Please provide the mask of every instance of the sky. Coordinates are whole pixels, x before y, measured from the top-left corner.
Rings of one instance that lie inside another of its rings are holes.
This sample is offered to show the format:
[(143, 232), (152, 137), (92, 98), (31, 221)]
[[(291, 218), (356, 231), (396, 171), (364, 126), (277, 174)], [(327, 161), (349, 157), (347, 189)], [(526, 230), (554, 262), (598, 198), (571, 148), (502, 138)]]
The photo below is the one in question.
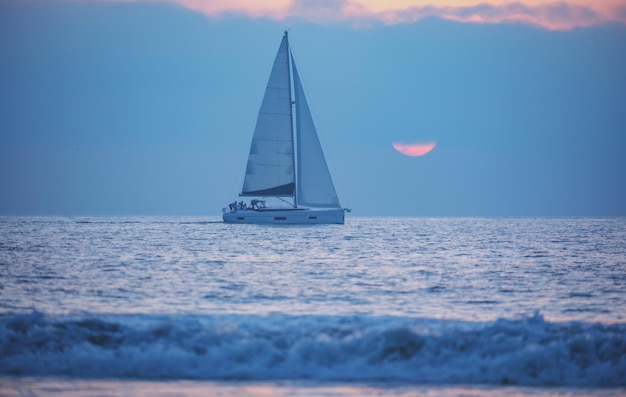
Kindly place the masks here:
[[(271, 66), (285, 29), (289, 30), (290, 42), (313, 117), (341, 202), (356, 216), (626, 216), (626, 0), (515, 1), (434, 0), (280, 0), (259, 2), (255, 0), (4, 0), (0, 2), (0, 215), (179, 215), (218, 216), (241, 190), (250, 141)], [(435, 144), (421, 156), (405, 156), (393, 147), (406, 143)]]

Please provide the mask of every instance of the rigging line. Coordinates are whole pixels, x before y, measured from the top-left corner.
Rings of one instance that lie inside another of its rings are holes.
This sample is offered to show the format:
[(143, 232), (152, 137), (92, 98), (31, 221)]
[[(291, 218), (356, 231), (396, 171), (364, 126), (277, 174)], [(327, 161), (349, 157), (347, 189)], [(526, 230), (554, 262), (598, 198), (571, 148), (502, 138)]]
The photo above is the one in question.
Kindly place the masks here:
[(276, 198), (285, 203), (289, 205), (292, 205), (292, 203), (291, 203), (279, 196), (276, 196)]

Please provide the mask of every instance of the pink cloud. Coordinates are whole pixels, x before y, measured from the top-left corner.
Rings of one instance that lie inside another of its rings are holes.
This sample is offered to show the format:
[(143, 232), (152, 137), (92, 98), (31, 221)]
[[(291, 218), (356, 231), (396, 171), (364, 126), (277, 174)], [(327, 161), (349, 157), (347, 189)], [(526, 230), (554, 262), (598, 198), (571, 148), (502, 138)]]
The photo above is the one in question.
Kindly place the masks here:
[(265, 18), (279, 20), (294, 18), (319, 23), (331, 23), (344, 22), (360, 25), (376, 23), (393, 24), (411, 23), (426, 17), (433, 17), (465, 23), (497, 24), (508, 23), (517, 23), (552, 30), (568, 30), (611, 22), (626, 24), (626, 6), (623, 0), (570, 0), (566, 1), (536, 0), (523, 0), (512, 2), (496, 0), (326, 0), (139, 0), (95, 0), (99, 1), (130, 2), (171, 2), (212, 17), (236, 14), (254, 18)]
[(411, 23), (426, 17), (433, 17), (465, 23), (485, 23), (489, 24), (516, 23), (534, 26), (550, 30), (568, 30), (611, 22), (626, 24), (626, 16), (624, 12), (624, 4), (620, 4), (620, 0), (578, 0), (564, 1), (524, 0), (513, 2), (498, 1), (455, 0), (438, 1), (428, 0), (398, 0), (387, 2), (378, 2), (374, 0), (351, 0), (345, 8), (347, 16), (357, 19), (367, 19), (389, 24)]
[[(283, 19), (289, 16), (287, 12), (291, 4), (291, 0), (263, 0), (265, 1), (252, 0), (162, 0), (162, 2), (171, 2), (179, 4), (189, 9), (200, 12), (208, 16), (213, 17), (228, 13), (235, 14), (240, 14), (255, 18)], [(146, 1), (144, 0), (134, 0), (137, 1)]]
[(406, 9), (401, 12), (395, 11), (389, 11), (378, 16), (382, 21), (389, 24), (406, 23), (413, 22), (425, 17), (433, 17), (467, 23), (485, 23), (489, 24), (516, 23), (534, 26), (550, 30), (569, 30), (580, 27), (585, 27), (604, 23), (612, 21), (626, 23), (626, 18), (620, 17), (618, 13), (610, 15), (598, 8), (569, 4), (564, 2), (544, 4), (530, 6), (518, 2), (501, 5), (480, 4), (475, 6), (457, 7), (446, 7), (436, 6), (414, 7)]

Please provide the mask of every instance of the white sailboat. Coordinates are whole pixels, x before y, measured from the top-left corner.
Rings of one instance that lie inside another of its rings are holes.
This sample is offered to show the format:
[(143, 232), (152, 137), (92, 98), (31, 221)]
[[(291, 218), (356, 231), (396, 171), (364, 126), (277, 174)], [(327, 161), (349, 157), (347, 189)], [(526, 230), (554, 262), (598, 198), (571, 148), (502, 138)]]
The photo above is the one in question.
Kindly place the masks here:
[[(344, 224), (344, 212), (350, 211), (341, 207), (317, 134), (289, 45), (286, 31), (275, 59), (258, 116), (251, 145), (242, 190), (239, 197), (257, 197), (246, 206), (236, 202), (223, 209), (223, 219), (225, 223), (271, 224)], [(270, 197), (279, 199), (290, 198), (294, 201), (292, 205), (280, 207), (270, 207), (265, 199)]]

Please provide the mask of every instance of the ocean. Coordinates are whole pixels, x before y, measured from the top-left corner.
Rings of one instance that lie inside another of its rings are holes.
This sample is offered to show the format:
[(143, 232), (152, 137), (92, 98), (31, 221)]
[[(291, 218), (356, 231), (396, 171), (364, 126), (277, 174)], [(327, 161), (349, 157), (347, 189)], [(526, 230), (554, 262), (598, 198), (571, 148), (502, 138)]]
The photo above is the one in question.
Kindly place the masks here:
[(217, 217), (16, 217), (0, 217), (0, 396), (497, 396), (504, 395), (537, 396), (626, 395), (626, 218), (425, 218), (347, 217), (345, 225), (290, 226), (226, 225)]

